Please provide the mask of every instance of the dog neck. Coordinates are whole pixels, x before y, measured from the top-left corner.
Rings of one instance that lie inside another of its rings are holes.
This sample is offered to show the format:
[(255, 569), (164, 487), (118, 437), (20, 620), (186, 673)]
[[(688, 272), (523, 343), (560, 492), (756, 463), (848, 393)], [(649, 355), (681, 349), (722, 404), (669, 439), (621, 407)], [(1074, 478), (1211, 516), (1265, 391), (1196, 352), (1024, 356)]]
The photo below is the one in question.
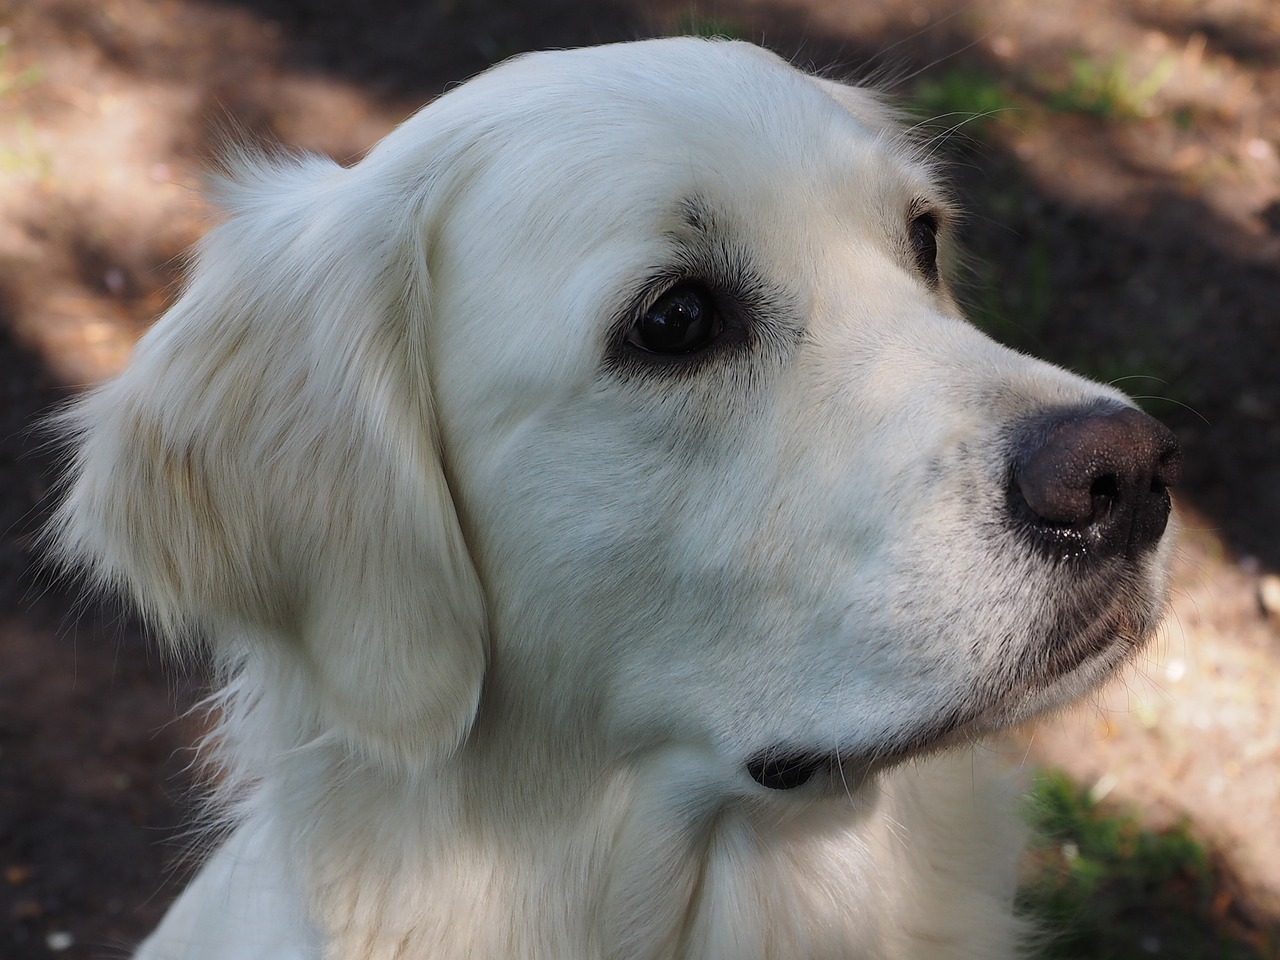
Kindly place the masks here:
[[(453, 759), (427, 774), (414, 776), (360, 759), (333, 742), (282, 756), (246, 805), (248, 827), (273, 834), (302, 889), (300, 897), (330, 956), (365, 959), (478, 957), (635, 960), (987, 956), (947, 939), (945, 918), (921, 903), (950, 903), (988, 917), (992, 932), (1008, 930), (1007, 880), (953, 876), (923, 856), (932, 839), (895, 836), (891, 825), (909, 814), (903, 809), (949, 793), (915, 771), (891, 773), (885, 786), (854, 798), (787, 791), (746, 800), (728, 790), (713, 758), (697, 748), (662, 746), (607, 763), (590, 750), (568, 749), (551, 728), (531, 726), (525, 739), (501, 735), (485, 721)], [(986, 841), (975, 813), (982, 797), (970, 807), (930, 809), (940, 834), (980, 850)], [(972, 790), (973, 769), (964, 762), (953, 776)]]

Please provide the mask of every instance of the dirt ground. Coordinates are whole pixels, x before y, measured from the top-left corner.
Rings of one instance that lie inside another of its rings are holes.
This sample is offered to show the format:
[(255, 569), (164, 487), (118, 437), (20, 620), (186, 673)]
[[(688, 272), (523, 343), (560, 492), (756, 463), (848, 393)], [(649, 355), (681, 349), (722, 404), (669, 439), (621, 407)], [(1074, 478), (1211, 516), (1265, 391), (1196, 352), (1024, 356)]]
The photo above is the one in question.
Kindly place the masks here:
[(723, 0), (701, 4), (632, 0), (0, 0), (0, 665), (0, 959), (117, 956), (156, 922), (181, 879), (181, 834), (195, 721), (172, 719), (198, 696), (199, 679), (163, 669), (126, 613), (77, 600), (76, 586), (38, 575), (30, 536), (42, 517), (56, 457), (31, 429), (41, 411), (120, 367), (136, 337), (172, 297), (184, 250), (209, 222), (194, 187), (226, 128), (351, 159), (419, 105), (495, 60), (526, 49), (603, 42), (715, 25), (841, 76), (875, 77), (934, 106), (934, 128), (970, 217), (964, 237), (974, 257), (965, 293), (975, 317), (1009, 342), (1127, 388), (1180, 433), (1188, 470), (1178, 501), (1184, 531), (1173, 616), (1144, 661), (1081, 709), (1014, 736), (1004, 748), (1016, 763), (1059, 765), (1107, 799), (1135, 805), (1155, 826), (1185, 819), (1214, 852), (1222, 877), (1216, 908), (1273, 945), (1280, 939), (1280, 600), (1261, 601), (1280, 570), (1280, 94), (1280, 5), (1271, 0), (994, 0), (961, 4), (937, 0)]

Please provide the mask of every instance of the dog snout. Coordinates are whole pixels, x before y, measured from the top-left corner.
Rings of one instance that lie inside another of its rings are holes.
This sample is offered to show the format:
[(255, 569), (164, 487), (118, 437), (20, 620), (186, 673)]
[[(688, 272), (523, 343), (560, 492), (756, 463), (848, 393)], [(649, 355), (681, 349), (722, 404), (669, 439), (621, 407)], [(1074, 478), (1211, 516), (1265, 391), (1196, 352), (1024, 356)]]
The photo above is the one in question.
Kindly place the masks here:
[(1177, 482), (1181, 469), (1181, 449), (1173, 433), (1157, 420), (1132, 407), (1080, 407), (1040, 417), (1027, 424), (1014, 444), (1012, 481), (1009, 488), (1010, 511), (1021, 530), (1060, 557), (1081, 559), (1123, 556), (1133, 558), (1154, 546), (1164, 533), (1171, 507), (1169, 489)]

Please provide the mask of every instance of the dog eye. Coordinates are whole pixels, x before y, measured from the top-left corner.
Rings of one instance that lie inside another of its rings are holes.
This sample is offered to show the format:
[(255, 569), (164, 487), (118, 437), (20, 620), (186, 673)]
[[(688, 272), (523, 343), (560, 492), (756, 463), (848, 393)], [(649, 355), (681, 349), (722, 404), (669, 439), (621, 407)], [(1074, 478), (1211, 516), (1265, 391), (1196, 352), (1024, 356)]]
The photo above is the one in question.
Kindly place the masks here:
[(937, 237), (939, 226), (938, 217), (930, 211), (917, 216), (911, 220), (908, 230), (908, 238), (915, 264), (920, 273), (930, 285), (936, 284), (940, 278), (937, 262), (938, 250)]
[(671, 288), (649, 307), (631, 330), (628, 340), (641, 349), (656, 354), (675, 355), (692, 353), (706, 348), (721, 331), (722, 325), (715, 301), (709, 291), (697, 284), (685, 283)]

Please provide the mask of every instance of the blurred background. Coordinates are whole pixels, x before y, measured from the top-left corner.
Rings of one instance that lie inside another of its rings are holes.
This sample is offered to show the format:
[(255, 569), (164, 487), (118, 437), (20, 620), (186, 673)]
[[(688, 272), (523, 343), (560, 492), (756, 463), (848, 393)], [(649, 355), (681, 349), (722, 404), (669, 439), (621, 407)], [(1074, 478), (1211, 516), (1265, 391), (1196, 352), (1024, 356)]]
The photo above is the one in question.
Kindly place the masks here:
[(527, 49), (582, 45), (678, 32), (749, 38), (830, 76), (876, 81), (907, 101), (926, 125), (970, 216), (962, 229), (970, 257), (959, 291), (973, 319), (999, 339), (1124, 388), (1179, 432), (1188, 470), (1177, 500), (1184, 528), (1172, 617), (1158, 641), (1126, 675), (1075, 712), (1018, 732), (998, 747), (1032, 782), (1027, 814), (1045, 833), (1026, 859), (1023, 899), (1062, 934), (1042, 949), (1043, 957), (1280, 958), (1280, 296), (1280, 5), (1274, 0), (702, 0), (0, 0), (0, 959), (118, 957), (156, 922), (186, 875), (181, 824), (189, 810), (189, 745), (200, 732), (199, 716), (177, 719), (200, 696), (201, 676), (160, 664), (126, 613), (83, 601), (75, 586), (39, 575), (31, 539), (45, 514), (56, 460), (32, 426), (53, 405), (120, 368), (137, 338), (174, 297), (186, 249), (211, 221), (198, 183), (225, 128), (350, 160), (423, 103), (495, 61)]

